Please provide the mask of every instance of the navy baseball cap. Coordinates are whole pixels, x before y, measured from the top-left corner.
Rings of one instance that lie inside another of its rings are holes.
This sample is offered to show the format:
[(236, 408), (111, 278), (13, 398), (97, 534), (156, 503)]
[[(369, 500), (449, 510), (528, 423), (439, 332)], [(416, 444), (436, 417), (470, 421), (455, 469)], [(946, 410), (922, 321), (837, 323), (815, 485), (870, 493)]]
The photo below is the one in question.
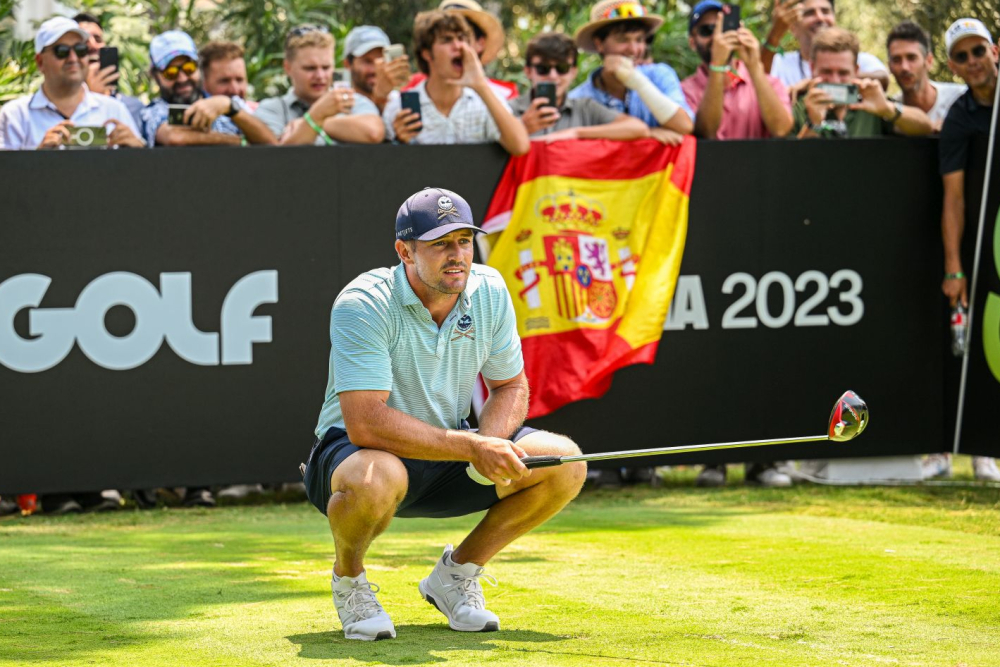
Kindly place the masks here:
[(689, 33), (692, 31), (695, 25), (707, 11), (721, 11), (723, 8), (723, 3), (718, 0), (704, 0), (696, 4), (693, 9), (689, 21)]
[(425, 188), (409, 197), (401, 206), (396, 216), (396, 239), (401, 240), (416, 240), (427, 241), (436, 239), (458, 229), (470, 229), (476, 232), (486, 233), (482, 229), (474, 225), (471, 209), (465, 199), (450, 190), (440, 188)]

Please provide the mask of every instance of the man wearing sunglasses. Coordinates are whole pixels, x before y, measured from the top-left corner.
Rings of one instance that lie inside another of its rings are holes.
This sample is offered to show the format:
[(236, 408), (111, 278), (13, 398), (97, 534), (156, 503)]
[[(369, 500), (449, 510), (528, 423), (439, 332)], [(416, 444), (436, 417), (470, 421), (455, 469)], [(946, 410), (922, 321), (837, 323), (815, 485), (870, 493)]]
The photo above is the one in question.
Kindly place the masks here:
[[(649, 136), (649, 128), (640, 120), (608, 108), (591, 98), (567, 99), (567, 93), (577, 74), (578, 49), (570, 37), (560, 32), (544, 32), (532, 38), (527, 44), (525, 73), (533, 88), (510, 102), (512, 110), (522, 121), (531, 137), (543, 139), (548, 142), (565, 139), (600, 139), (631, 140)], [(554, 84), (555, 99), (550, 99), (538, 94), (538, 84)]]
[(107, 131), (107, 145), (113, 146), (144, 147), (144, 143), (129, 111), (119, 100), (90, 92), (85, 84), (89, 69), (87, 41), (90, 35), (74, 21), (64, 17), (56, 17), (42, 23), (35, 37), (36, 64), (44, 79), (40, 89), (34, 93), (8, 103), (0, 109), (0, 149), (60, 148), (70, 143), (72, 127), (104, 127)]
[[(785, 87), (779, 80), (766, 74), (761, 61), (760, 44), (751, 31), (741, 25), (739, 29), (723, 32), (723, 13), (730, 8), (717, 0), (703, 0), (694, 7), (689, 20), (689, 45), (703, 61), (694, 74), (683, 81), (682, 86), (688, 104), (696, 111), (695, 132), (699, 137), (711, 139), (749, 139), (786, 136), (792, 125), (790, 104)], [(734, 53), (739, 59), (733, 62)]]
[(663, 17), (647, 13), (642, 3), (630, 0), (601, 0), (591, 10), (590, 21), (577, 30), (574, 41), (581, 50), (600, 54), (603, 65), (567, 95), (572, 99), (589, 97), (612, 109), (640, 119), (653, 128), (662, 127), (682, 135), (693, 132), (693, 114), (685, 101), (678, 76), (670, 66), (663, 63), (635, 66), (636, 61), (644, 57), (647, 49), (646, 39), (664, 23)]
[[(160, 97), (145, 108), (143, 113), (145, 137), (150, 145), (188, 146), (195, 145), (240, 145), (245, 142), (256, 144), (273, 144), (277, 140), (264, 123), (250, 113), (245, 100), (237, 95), (210, 95), (203, 89), (197, 49), (192, 38), (182, 31), (169, 31), (154, 37), (150, 44), (151, 72), (160, 89)], [(171, 104), (176, 105), (190, 105), (183, 112), (183, 124), (169, 123)]]
[(963, 254), (971, 259), (971, 248), (963, 248), (963, 230), (965, 218), (964, 191), (965, 171), (970, 143), (980, 136), (989, 134), (998, 77), (998, 47), (982, 22), (971, 18), (965, 18), (952, 23), (945, 35), (949, 69), (968, 84), (968, 91), (953, 103), (943, 124), (939, 146), (939, 166), (944, 188), (942, 223), (945, 262), (942, 289), (953, 308), (957, 302), (968, 307), (968, 285), (964, 268), (972, 264), (963, 261)]

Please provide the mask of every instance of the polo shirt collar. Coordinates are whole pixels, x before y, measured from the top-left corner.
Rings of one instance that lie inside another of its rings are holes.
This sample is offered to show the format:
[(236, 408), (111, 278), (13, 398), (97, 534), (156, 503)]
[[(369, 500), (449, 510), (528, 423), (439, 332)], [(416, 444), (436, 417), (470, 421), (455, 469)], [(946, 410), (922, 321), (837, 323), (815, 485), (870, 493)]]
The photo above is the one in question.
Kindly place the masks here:
[[(47, 109), (56, 110), (55, 106), (46, 96), (41, 85), (29, 101), (29, 109), (34, 110), (38, 110)], [(85, 83), (82, 86), (84, 92), (84, 96), (73, 115), (81, 111), (87, 111), (99, 107), (98, 102), (90, 92)]]
[[(425, 307), (413, 290), (406, 276), (405, 266), (402, 262), (395, 267), (393, 278), (394, 284), (394, 293), (399, 294), (402, 305), (407, 306), (416, 306)], [(471, 308), (471, 298), (482, 282), (482, 278), (473, 267), (470, 271), (466, 287), (458, 301), (459, 308), (464, 312)]]
[(292, 87), (282, 98), (289, 107), (301, 107), (307, 111), (310, 107), (310, 106), (298, 98), (295, 93)]

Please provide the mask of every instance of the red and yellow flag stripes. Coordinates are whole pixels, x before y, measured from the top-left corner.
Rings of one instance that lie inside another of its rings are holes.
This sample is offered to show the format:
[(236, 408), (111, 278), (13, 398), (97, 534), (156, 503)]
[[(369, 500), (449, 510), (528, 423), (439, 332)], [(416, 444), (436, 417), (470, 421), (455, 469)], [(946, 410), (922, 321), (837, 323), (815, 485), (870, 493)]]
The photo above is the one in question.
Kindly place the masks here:
[(510, 160), (491, 202), (484, 226), (490, 232), (507, 227), (490, 253), (489, 264), (501, 271), (512, 294), (532, 396), (529, 417), (543, 416), (572, 401), (601, 396), (610, 386), (612, 373), (623, 365), (652, 363), (677, 280), (686, 237), (689, 196), (695, 161), (695, 141), (689, 137), (680, 147), (668, 147), (652, 139), (633, 142), (591, 141), (535, 142), (527, 155)]

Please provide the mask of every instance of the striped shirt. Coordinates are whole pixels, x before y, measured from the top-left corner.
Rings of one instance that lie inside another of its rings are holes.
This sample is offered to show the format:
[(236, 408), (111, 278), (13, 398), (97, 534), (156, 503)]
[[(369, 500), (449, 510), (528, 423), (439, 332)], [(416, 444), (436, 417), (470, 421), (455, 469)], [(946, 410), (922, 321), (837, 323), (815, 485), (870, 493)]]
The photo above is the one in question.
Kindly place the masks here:
[(516, 376), (524, 369), (513, 304), (501, 275), (494, 269), (473, 263), (467, 286), (439, 329), (409, 283), (402, 263), (393, 269), (381, 268), (364, 273), (350, 283), (335, 300), (331, 316), (329, 377), (325, 400), (315, 433), (320, 439), (331, 426), (346, 430), (337, 394), (354, 390), (390, 391), (387, 405), (437, 428), (456, 429), (469, 414), (477, 373), (491, 380), (506, 380)]
[[(463, 87), (462, 94), (446, 116), (440, 112), (426, 91), (426, 80), (412, 89), (420, 96), (420, 112), (422, 127), (419, 133), (411, 140), (410, 144), (469, 144), (498, 142), (501, 136), (497, 125), (484, 101), (471, 88)], [(386, 129), (386, 140), (395, 140), (393, 121), (401, 109), (402, 100), (398, 93), (392, 92), (389, 97), (382, 116)], [(509, 113), (510, 107), (508, 103), (493, 91)]]

